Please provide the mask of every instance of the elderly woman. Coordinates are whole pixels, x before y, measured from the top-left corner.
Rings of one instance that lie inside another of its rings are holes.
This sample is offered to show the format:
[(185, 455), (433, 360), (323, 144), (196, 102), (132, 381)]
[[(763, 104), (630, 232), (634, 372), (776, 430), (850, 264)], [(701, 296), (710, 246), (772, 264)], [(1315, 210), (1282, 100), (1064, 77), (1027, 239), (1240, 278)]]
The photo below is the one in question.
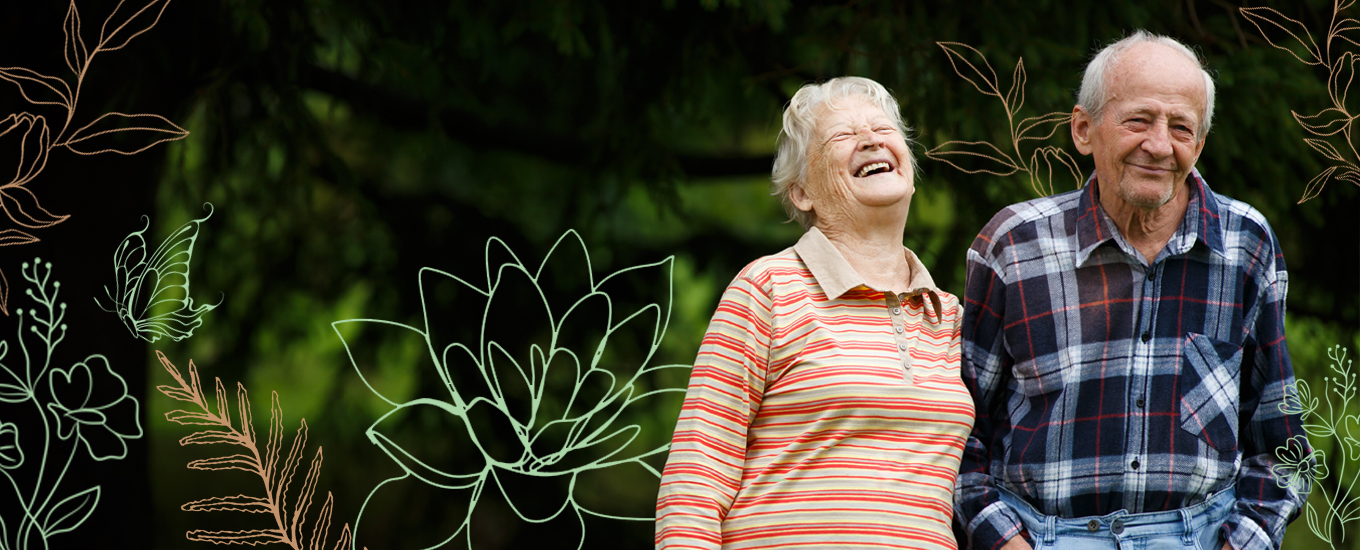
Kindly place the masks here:
[(938, 290), (915, 254), (901, 244), (916, 171), (896, 101), (880, 84), (864, 78), (844, 77), (801, 88), (786, 107), (773, 173), (774, 192), (806, 231), (795, 246), (749, 264), (727, 287), (701, 346), (662, 477), (657, 507), (656, 548), (957, 548), (951, 527), (953, 489), (963, 447), (973, 424), (973, 401), (959, 379), (961, 311), (956, 297)]

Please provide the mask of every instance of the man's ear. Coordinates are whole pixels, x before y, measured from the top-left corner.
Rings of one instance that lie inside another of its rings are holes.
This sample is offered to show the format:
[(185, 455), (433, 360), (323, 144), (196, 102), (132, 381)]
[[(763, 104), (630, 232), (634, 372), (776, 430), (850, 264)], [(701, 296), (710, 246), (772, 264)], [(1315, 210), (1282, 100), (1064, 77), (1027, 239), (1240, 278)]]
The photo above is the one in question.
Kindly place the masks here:
[(790, 198), (794, 206), (800, 211), (809, 212), (813, 210), (813, 201), (804, 190), (803, 183), (799, 182), (792, 185), (790, 189)]
[(1090, 115), (1082, 106), (1078, 105), (1074, 107), (1070, 124), (1073, 142), (1079, 152), (1084, 155), (1090, 155), (1092, 151), (1090, 140), (1090, 132), (1094, 122), (1093, 118)]

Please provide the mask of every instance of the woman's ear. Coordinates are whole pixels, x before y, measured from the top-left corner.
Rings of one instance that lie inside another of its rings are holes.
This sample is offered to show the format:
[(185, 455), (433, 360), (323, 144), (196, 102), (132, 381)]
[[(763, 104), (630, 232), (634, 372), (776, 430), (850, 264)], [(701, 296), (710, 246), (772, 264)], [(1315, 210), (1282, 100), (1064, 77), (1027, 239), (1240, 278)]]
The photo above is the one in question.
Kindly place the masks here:
[(811, 212), (813, 208), (813, 201), (804, 190), (803, 183), (799, 182), (792, 185), (790, 191), (790, 197), (791, 201), (796, 208), (802, 211)]

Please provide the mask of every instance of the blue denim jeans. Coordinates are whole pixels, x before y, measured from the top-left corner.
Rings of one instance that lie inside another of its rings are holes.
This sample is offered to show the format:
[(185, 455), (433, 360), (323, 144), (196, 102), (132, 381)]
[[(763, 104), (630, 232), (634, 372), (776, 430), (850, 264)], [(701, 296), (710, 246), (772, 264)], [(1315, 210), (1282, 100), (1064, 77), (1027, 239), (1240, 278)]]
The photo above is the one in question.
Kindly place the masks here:
[(1018, 514), (1029, 533), (1035, 550), (1220, 550), (1224, 542), (1218, 531), (1236, 503), (1235, 489), (1230, 487), (1210, 497), (1203, 503), (1177, 510), (1143, 513), (1132, 513), (1122, 510), (1105, 515), (1066, 519), (1042, 514), (1022, 498), (1005, 489), (1000, 489), (1001, 499)]

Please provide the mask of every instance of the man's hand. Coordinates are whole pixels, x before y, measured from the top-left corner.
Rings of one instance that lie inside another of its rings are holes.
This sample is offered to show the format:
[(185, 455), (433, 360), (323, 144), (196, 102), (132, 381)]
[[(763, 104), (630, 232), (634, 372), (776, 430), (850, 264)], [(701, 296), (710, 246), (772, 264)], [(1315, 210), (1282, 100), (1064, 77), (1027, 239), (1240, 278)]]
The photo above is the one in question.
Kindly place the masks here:
[[(1026, 541), (1024, 537), (1017, 535), (1006, 541), (1000, 550), (1032, 550), (1031, 545)], [(1225, 550), (1233, 550), (1230, 548), (1225, 548)]]

